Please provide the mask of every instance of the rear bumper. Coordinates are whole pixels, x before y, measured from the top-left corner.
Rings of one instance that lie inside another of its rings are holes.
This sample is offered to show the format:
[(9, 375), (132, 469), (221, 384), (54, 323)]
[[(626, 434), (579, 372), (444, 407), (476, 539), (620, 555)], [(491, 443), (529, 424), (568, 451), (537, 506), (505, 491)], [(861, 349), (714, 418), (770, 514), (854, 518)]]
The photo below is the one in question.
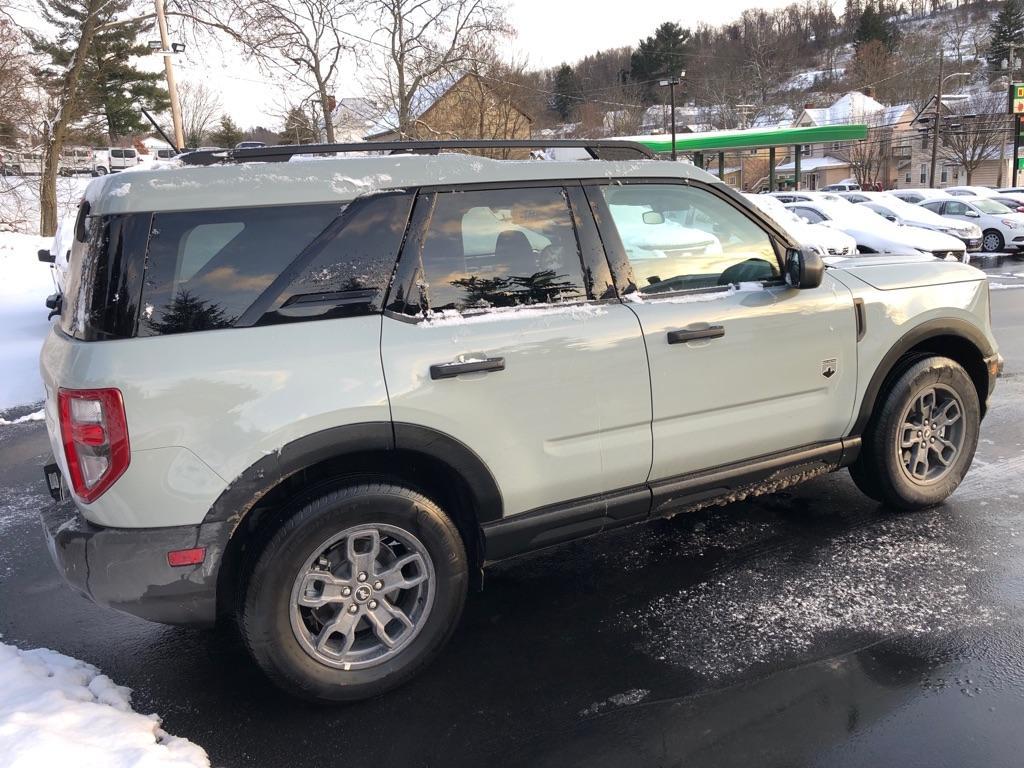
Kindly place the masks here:
[[(79, 515), (72, 502), (54, 503), (40, 512), (49, 550), (61, 574), (74, 589), (95, 602), (152, 621), (171, 624), (211, 625), (216, 619), (216, 586), (218, 572), (227, 535), (227, 523), (205, 523), (200, 525), (163, 528), (135, 529), (102, 528), (91, 524)], [(205, 546), (206, 556), (202, 564), (171, 568), (166, 558), (169, 551)]]
[(974, 252), (979, 251), (982, 247), (982, 243), (983, 241), (981, 237), (975, 238), (960, 238), (963, 242), (968, 252)]

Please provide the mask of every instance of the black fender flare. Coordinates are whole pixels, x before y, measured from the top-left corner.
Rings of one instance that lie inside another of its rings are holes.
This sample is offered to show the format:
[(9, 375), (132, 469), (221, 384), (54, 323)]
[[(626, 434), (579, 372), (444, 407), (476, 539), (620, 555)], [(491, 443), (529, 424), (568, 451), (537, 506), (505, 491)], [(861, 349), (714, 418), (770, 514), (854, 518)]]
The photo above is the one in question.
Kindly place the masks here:
[(407, 423), (380, 421), (339, 426), (306, 435), (284, 445), (277, 451), (267, 454), (241, 473), (220, 495), (209, 510), (203, 523), (231, 521), (233, 529), (259, 500), (288, 477), (327, 459), (365, 452), (400, 451), (426, 455), (446, 465), (466, 483), (479, 524), (501, 519), (503, 514), (503, 503), (499, 488), (491, 472), (481, 458), (461, 441), (435, 429)]
[(850, 435), (859, 436), (863, 434), (874, 411), (876, 401), (891, 374), (895, 371), (900, 360), (913, 348), (928, 340), (943, 337), (957, 337), (971, 344), (977, 350), (980, 360), (995, 354), (989, 341), (978, 327), (964, 320), (953, 318), (941, 318), (924, 322), (916, 326), (899, 338), (881, 360), (870, 380), (859, 408), (858, 415)]

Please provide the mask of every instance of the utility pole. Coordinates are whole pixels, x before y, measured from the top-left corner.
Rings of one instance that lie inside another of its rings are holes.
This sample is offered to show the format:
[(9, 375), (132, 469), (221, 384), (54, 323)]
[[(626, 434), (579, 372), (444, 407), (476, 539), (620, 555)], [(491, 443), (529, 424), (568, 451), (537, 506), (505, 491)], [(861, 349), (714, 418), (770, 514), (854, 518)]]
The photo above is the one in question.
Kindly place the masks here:
[(665, 79), (659, 81), (659, 85), (663, 87), (667, 86), (670, 90), (671, 124), (671, 160), (677, 161), (676, 136), (676, 120), (675, 103), (674, 88), (681, 83), (681, 78), (685, 77), (685, 71), (681, 71), (679, 76)]
[(937, 92), (935, 106), (935, 112), (933, 128), (933, 137), (929, 178), (928, 182), (930, 187), (935, 187), (935, 176), (937, 161), (937, 155), (939, 140), (939, 136), (941, 117), (940, 112), (941, 112), (943, 77), (944, 54), (940, 49), (940, 55)]
[(181, 151), (185, 147), (180, 104), (174, 75), (172, 59), (172, 50), (169, 38), (164, 5), (164, 0), (155, 0), (155, 10), (157, 18), (163, 57), (171, 111), (175, 144), (174, 149)]

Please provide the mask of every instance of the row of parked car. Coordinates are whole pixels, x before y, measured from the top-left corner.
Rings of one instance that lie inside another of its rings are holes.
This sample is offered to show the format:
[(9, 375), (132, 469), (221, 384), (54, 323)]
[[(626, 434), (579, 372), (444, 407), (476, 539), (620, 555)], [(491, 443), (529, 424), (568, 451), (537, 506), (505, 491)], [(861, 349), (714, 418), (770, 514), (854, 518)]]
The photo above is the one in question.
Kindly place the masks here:
[(799, 229), (801, 236), (828, 255), (845, 255), (851, 247), (862, 253), (889, 253), (924, 252), (943, 258), (967, 259), (967, 253), (979, 251), (994, 252), (1024, 247), (1024, 188), (991, 189), (986, 187), (961, 186), (941, 189), (900, 189), (882, 192), (857, 190), (843, 191), (789, 191), (749, 196), (753, 203), (787, 226)]
[[(68, 147), (61, 154), (59, 173), (64, 176), (85, 175), (100, 176), (128, 169), (142, 163), (145, 157), (132, 147), (105, 147), (101, 148), (79, 147)], [(0, 148), (0, 176), (42, 175), (44, 159), (42, 151)], [(171, 159), (179, 153), (168, 147), (154, 149), (149, 157), (160, 159)], [(256, 148), (265, 146), (264, 142), (244, 141), (236, 145), (234, 149)], [(198, 147), (198, 151), (216, 151), (224, 148), (211, 146)]]

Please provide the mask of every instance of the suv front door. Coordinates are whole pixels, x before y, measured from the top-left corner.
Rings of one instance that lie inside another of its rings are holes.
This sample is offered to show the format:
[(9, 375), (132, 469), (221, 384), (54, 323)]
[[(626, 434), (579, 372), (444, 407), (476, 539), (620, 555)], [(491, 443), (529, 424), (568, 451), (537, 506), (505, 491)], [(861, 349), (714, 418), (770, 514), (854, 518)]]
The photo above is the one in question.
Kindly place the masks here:
[(498, 483), (506, 516), (633, 486), (630, 516), (646, 516), (650, 495), (643, 487), (651, 467), (651, 402), (645, 347), (637, 317), (618, 301), (604, 254), (581, 187), (549, 183), (535, 186), (487, 186), (420, 192), (383, 321), (381, 348), (387, 386), (399, 448), (403, 423), (429, 428), (460, 441), (479, 456)]
[(843, 437), (851, 418), (856, 388), (856, 318), (851, 292), (827, 274), (819, 288), (797, 290), (782, 281), (776, 239), (748, 212), (721, 194), (696, 183), (620, 181), (585, 186), (622, 294), (641, 322), (648, 352), (652, 383), (654, 455), (651, 482)]

